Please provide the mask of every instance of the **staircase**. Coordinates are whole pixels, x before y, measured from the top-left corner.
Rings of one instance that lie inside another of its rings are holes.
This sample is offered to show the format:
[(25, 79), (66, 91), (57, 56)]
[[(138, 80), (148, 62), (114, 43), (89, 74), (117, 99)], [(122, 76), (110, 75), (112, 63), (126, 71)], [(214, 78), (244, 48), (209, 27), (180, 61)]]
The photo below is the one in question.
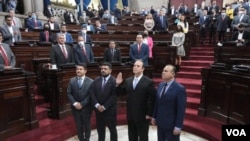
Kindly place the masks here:
[(214, 58), (213, 47), (212, 47), (208, 45), (204, 45), (203, 47), (195, 47), (191, 48), (190, 56), (190, 60), (183, 60), (180, 70), (177, 75), (176, 78), (177, 81), (182, 84), (186, 87), (187, 95), (187, 104), (186, 115), (184, 123), (184, 130), (188, 132), (193, 133), (200, 136), (205, 138), (211, 141), (220, 141), (221, 139), (221, 122), (218, 121), (210, 118), (204, 117), (198, 115), (198, 108), (200, 103), (201, 85), (201, 68), (208, 67), (214, 62)]

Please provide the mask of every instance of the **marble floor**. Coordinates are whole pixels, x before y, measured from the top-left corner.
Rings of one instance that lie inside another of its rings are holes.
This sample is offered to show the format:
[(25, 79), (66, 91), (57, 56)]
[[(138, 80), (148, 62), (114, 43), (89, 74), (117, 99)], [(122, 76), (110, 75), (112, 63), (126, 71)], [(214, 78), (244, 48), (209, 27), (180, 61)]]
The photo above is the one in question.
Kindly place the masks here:
[[(209, 141), (205, 139), (197, 136), (193, 134), (183, 131), (182, 130), (181, 139), (179, 140), (184, 141)], [(121, 125), (123, 126), (117, 126), (118, 136), (118, 141), (128, 141), (127, 130), (127, 126), (125, 125)], [(156, 141), (157, 139), (157, 128), (154, 126), (150, 126), (149, 133), (149, 141)], [(97, 141), (98, 139), (97, 131), (96, 130), (92, 130), (91, 134), (90, 141)], [(66, 140), (64, 141), (78, 141), (77, 135)], [(104, 141), (110, 141), (109, 134), (109, 132), (107, 128), (106, 131), (106, 140)]]

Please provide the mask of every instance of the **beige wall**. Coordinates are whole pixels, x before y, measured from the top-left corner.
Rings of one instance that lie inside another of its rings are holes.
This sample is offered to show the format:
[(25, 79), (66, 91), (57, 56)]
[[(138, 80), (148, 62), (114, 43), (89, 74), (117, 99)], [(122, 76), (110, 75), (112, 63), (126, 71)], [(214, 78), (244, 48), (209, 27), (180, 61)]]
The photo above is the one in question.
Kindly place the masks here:
[(143, 8), (143, 9), (147, 9), (145, 8), (150, 9), (151, 7), (152, 6), (153, 6), (155, 10), (156, 10), (162, 6), (163, 4), (166, 8), (167, 7), (168, 1), (169, 0), (129, 0), (129, 5), (131, 10), (135, 8), (138, 11)]

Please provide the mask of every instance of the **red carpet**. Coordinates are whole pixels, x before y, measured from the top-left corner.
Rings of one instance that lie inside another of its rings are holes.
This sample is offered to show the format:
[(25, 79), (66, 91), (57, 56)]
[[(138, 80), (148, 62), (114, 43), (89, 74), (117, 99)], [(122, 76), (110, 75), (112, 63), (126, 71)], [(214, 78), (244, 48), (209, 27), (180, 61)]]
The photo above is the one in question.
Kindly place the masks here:
[[(192, 133), (205, 138), (212, 141), (221, 141), (221, 123), (213, 119), (208, 118), (199, 116), (197, 113), (200, 101), (201, 85), (201, 77), (200, 72), (201, 68), (205, 67), (209, 67), (210, 64), (213, 63), (213, 47), (192, 47), (190, 54), (190, 60), (183, 60), (180, 70), (176, 76), (176, 80), (185, 86), (188, 94), (187, 103), (186, 117), (184, 123), (184, 130), (188, 132)], [(15, 141), (19, 140), (26, 141), (61, 141), (75, 135), (76, 133), (76, 128), (72, 116), (70, 116), (62, 120), (52, 120), (47, 117), (47, 103), (44, 103), (42, 96), (36, 96), (36, 100), (37, 108), (36, 106), (37, 118), (39, 121), (39, 128), (26, 132), (20, 134), (9, 138), (5, 141)], [(120, 125), (126, 124), (126, 111), (124, 103), (118, 103), (118, 114), (117, 116), (119, 126)], [(92, 115), (92, 128), (95, 128), (95, 119)], [(160, 78), (154, 78), (156, 86), (161, 80)]]

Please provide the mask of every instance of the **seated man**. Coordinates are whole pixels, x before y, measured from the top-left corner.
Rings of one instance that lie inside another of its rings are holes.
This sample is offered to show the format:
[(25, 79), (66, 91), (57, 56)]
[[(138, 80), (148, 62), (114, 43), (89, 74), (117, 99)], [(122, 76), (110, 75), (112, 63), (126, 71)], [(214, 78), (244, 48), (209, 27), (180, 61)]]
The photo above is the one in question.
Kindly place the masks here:
[(37, 19), (36, 13), (32, 13), (32, 15), (30, 19), (29, 18), (27, 22), (28, 30), (31, 31), (35, 29), (42, 29), (43, 25), (42, 27), (42, 22), (41, 21)]
[(249, 38), (249, 32), (246, 31), (244, 26), (240, 24), (238, 27), (238, 31), (235, 31), (232, 36), (232, 40), (236, 42), (236, 46), (243, 46), (248, 42)]
[(108, 20), (108, 24), (113, 24), (117, 25), (118, 24), (118, 20), (112, 13), (111, 16)]
[(48, 23), (50, 27), (51, 30), (60, 30), (59, 24), (55, 22), (55, 18), (54, 17), (50, 17), (48, 21)]
[(89, 63), (93, 63), (94, 61), (94, 56), (91, 46), (89, 44), (85, 44), (84, 39), (84, 37), (80, 35), (78, 37), (78, 44), (74, 46), (73, 51), (74, 57), (74, 61), (75, 59), (76, 64), (85, 63), (85, 64)]
[(61, 27), (61, 31), (58, 33), (56, 34), (63, 34), (64, 36), (64, 42), (67, 43), (72, 44), (73, 43), (73, 39), (71, 34), (67, 32), (67, 29), (65, 24), (62, 24)]
[(109, 44), (109, 48), (105, 49), (104, 54), (104, 62), (121, 62), (121, 54), (120, 49), (116, 48), (116, 44), (115, 41), (111, 40), (110, 40)]
[(101, 24), (99, 20), (96, 20), (95, 25), (95, 29), (96, 33), (103, 32), (107, 31), (106, 26), (102, 24)]
[(3, 37), (1, 31), (0, 34), (0, 70), (5, 69), (6, 69), (10, 68), (15, 67), (16, 63), (15, 55), (13, 53), (8, 44), (2, 43)]
[(87, 34), (87, 27), (86, 26), (82, 26), (82, 29), (79, 34), (80, 35), (84, 38), (84, 42), (85, 44), (89, 44), (91, 48), (92, 46), (92, 41), (91, 36)]
[(70, 63), (74, 63), (74, 61), (73, 52), (71, 47), (65, 44), (65, 39), (63, 38), (65, 38), (64, 34), (59, 34), (61, 33), (57, 34), (57, 43), (59, 43), (51, 47), (50, 56), (51, 60), (51, 64), (56, 64), (58, 68), (59, 67), (65, 64)]

